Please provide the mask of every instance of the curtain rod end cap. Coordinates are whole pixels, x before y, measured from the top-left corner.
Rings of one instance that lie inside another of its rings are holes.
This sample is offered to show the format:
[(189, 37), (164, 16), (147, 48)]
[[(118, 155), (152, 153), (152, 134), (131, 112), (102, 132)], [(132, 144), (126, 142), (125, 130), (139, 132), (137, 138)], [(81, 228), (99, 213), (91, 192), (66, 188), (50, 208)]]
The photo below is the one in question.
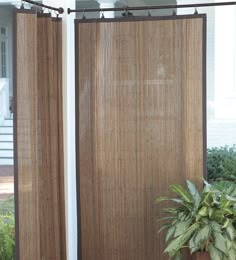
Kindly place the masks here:
[(64, 12), (64, 10), (61, 6), (58, 11), (59, 11), (60, 14), (63, 14)]

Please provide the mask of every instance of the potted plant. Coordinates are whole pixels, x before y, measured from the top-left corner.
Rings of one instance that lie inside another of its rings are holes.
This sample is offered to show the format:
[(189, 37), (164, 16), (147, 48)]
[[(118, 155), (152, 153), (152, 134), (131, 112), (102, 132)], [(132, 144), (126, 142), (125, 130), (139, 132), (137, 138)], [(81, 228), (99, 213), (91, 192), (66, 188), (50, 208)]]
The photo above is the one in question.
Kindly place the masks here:
[(168, 214), (167, 217), (160, 219), (165, 222), (160, 231), (166, 230), (166, 241), (167, 245), (164, 252), (169, 254), (170, 258), (177, 260), (182, 259), (184, 248), (188, 248), (191, 254), (192, 259), (203, 260), (209, 259), (216, 260), (230, 260), (235, 259), (236, 255), (236, 199), (235, 193), (230, 195), (226, 192), (218, 189), (206, 182), (203, 190), (199, 192), (195, 185), (187, 179), (187, 190), (180, 185), (171, 185), (170, 188), (178, 197), (174, 198), (160, 197), (156, 199), (156, 203), (158, 203), (169, 200), (175, 203), (177, 207), (165, 208), (164, 212)]

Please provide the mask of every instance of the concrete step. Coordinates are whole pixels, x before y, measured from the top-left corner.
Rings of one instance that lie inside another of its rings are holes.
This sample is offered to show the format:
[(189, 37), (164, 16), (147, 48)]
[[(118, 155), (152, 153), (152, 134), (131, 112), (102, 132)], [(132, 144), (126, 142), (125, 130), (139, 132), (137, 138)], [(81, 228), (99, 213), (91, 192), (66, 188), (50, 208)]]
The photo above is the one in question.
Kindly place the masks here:
[(0, 126), (0, 133), (8, 133), (13, 134), (13, 127), (11, 126)]
[(13, 134), (4, 134), (0, 133), (0, 142), (3, 141), (13, 141)]
[(4, 158), (0, 157), (0, 165), (14, 165), (14, 160), (11, 158)]
[(0, 147), (0, 158), (3, 157), (9, 157), (13, 158), (14, 154), (13, 153), (13, 149), (1, 149)]
[(13, 149), (13, 142), (8, 142), (6, 141), (2, 142), (4, 141), (1, 142), (0, 140), (0, 149)]
[(4, 126), (13, 126), (13, 120), (11, 117), (10, 119), (8, 118), (4, 120)]

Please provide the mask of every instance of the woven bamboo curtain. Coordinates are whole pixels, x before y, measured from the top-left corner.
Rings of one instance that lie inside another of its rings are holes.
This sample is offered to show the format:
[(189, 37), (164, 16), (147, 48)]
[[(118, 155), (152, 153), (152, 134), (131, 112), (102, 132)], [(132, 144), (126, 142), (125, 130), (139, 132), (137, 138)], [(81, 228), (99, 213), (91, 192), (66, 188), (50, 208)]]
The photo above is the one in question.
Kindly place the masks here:
[(46, 15), (41, 16), (25, 11), (17, 11), (15, 15), (15, 90), (16, 114), (14, 115), (16, 140), (15, 141), (15, 154), (17, 198), (17, 216), (18, 222), (17, 243), (17, 253), (20, 260), (66, 260), (64, 192), (63, 161), (62, 88), (62, 25), (60, 19), (53, 19)]
[(169, 259), (164, 253), (164, 234), (158, 234), (159, 227), (155, 220), (163, 214), (154, 206), (154, 201), (157, 196), (168, 194), (169, 185), (174, 183), (185, 184), (185, 177), (200, 184), (204, 169), (204, 135), (205, 57), (205, 15), (194, 16), (154, 18), (150, 20), (120, 20), (111, 22), (100, 20), (93, 21), (83, 20), (76, 23), (76, 69), (77, 79), (76, 86), (77, 154), (78, 210), (80, 230), (79, 253), (82, 260), (160, 260)]

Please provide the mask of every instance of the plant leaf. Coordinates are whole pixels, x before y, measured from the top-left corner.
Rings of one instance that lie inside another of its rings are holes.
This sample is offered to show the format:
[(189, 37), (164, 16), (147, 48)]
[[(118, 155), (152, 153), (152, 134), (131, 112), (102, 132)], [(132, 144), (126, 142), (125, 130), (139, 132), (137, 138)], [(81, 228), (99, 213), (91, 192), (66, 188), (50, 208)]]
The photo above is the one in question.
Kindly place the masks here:
[(164, 208), (163, 210), (165, 213), (176, 214), (177, 212), (178, 211), (174, 208)]
[(203, 217), (209, 216), (208, 215), (208, 208), (204, 206), (205, 207), (203, 207), (198, 211), (198, 215), (199, 215)]
[(226, 229), (226, 231), (232, 241), (233, 240), (235, 239), (235, 230), (233, 226), (232, 225), (228, 225)]
[(195, 244), (200, 248), (201, 244), (204, 242), (208, 241), (211, 234), (212, 229), (211, 228), (209, 225), (207, 225), (205, 226), (197, 232), (197, 233), (194, 240)]
[(221, 225), (214, 221), (212, 221), (211, 220), (210, 225), (215, 232), (221, 232)]
[(165, 220), (172, 220), (176, 218), (173, 216), (167, 216), (169, 217), (165, 217), (158, 219), (157, 218), (157, 222), (159, 222)]
[(177, 254), (177, 253), (181, 248), (189, 239), (195, 230), (199, 228), (199, 224), (197, 222), (190, 227), (189, 228), (184, 234), (178, 237), (171, 241), (167, 247), (166, 248), (164, 252), (170, 254), (168, 255), (173, 256)]
[(172, 185), (171, 184), (170, 189), (177, 194), (180, 198), (189, 203), (193, 202), (192, 201), (191, 195), (180, 185), (179, 185), (175, 184), (177, 185)]
[(158, 233), (159, 233), (168, 228), (172, 225), (170, 224), (163, 224), (161, 228), (159, 229)]
[(215, 247), (219, 250), (224, 253), (227, 253), (226, 243), (226, 239), (221, 235), (223, 234), (216, 232), (214, 232), (215, 243)]
[(183, 260), (183, 258), (181, 254), (182, 253), (179, 253), (175, 255), (173, 259), (174, 260)]
[(210, 244), (208, 247), (209, 252), (211, 257), (211, 259), (216, 260), (222, 260), (222, 255), (220, 251), (215, 247), (213, 246), (215, 245)]
[(191, 239), (190, 239), (188, 244), (191, 254), (198, 251), (200, 249), (196, 243), (195, 244), (195, 239), (196, 235), (193, 235)]
[(191, 218), (190, 220), (184, 221), (182, 221), (177, 224), (176, 223), (176, 228), (175, 232), (174, 237), (177, 237), (181, 235), (185, 232), (186, 232), (186, 231), (189, 227), (192, 221)]
[(227, 228), (230, 223), (230, 220), (227, 218), (222, 228), (224, 229)]
[(173, 226), (169, 228), (167, 232), (165, 242), (168, 242), (170, 239), (174, 234), (176, 228), (177, 227)]
[(187, 186), (190, 194), (191, 194), (192, 199), (194, 202), (194, 206), (195, 210), (198, 208), (200, 203), (201, 199), (199, 192), (196, 187), (191, 181), (187, 180), (186, 183), (187, 181)]
[(167, 197), (158, 197), (155, 201), (156, 205), (157, 204), (164, 201), (168, 201), (170, 199)]
[(209, 207), (209, 217), (211, 218), (213, 216), (214, 210), (213, 208)]

